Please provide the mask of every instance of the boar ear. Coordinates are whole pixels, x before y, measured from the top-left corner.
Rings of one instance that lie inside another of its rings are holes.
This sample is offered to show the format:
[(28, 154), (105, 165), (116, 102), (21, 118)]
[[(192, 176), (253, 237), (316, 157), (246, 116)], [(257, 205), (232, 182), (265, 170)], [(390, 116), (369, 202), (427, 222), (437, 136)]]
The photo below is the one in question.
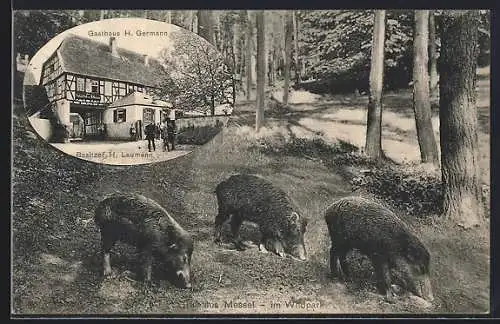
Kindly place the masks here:
[(291, 214), (291, 218), (294, 223), (299, 223), (300, 219), (300, 217), (298, 213), (296, 212), (292, 212)]

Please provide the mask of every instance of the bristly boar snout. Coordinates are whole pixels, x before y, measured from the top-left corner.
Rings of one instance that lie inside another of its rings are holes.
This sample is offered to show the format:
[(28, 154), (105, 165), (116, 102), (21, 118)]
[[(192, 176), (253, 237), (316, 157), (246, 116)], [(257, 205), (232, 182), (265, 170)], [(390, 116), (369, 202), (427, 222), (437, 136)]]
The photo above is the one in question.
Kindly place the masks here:
[(177, 271), (176, 273), (179, 284), (180, 285), (184, 288), (190, 288), (192, 287), (190, 277), (189, 271)]
[(304, 261), (307, 259), (307, 254), (305, 248), (304, 244), (303, 246), (302, 244), (299, 248), (298, 255), (299, 260)]

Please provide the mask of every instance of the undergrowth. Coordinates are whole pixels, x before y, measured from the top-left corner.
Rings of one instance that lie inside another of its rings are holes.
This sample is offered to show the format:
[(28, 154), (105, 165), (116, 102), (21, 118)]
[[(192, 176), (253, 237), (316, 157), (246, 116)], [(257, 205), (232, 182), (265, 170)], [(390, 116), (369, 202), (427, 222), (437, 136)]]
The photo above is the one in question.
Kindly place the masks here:
[[(319, 137), (307, 138), (300, 138), (293, 136), (288, 137), (278, 134), (270, 137), (261, 139), (257, 144), (257, 149), (264, 154), (296, 156), (320, 160), (331, 170), (350, 169), (352, 172), (341, 172), (345, 175), (349, 174), (348, 181), (352, 184), (353, 192), (369, 194), (402, 211), (409, 215), (416, 216), (421, 216), (441, 214), (441, 210), (443, 196), (440, 178), (436, 175), (404, 165), (397, 165), (393, 163), (376, 161), (361, 152), (359, 148), (347, 142), (339, 141), (333, 144), (329, 144)], [(352, 169), (357, 169), (353, 173)]]

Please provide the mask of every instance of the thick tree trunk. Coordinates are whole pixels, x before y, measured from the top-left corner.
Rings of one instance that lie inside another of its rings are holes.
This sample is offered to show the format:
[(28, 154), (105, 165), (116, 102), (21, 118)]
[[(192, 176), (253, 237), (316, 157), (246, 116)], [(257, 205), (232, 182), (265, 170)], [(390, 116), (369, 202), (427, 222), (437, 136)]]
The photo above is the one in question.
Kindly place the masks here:
[(429, 16), (429, 67), (430, 81), (429, 79), (430, 85), (430, 93), (432, 96), (437, 94), (438, 86), (437, 88), (438, 82), (437, 64), (436, 41), (436, 31), (434, 11), (430, 9)]
[(212, 17), (212, 11), (210, 10), (200, 10), (197, 12), (198, 24), (198, 35), (199, 35), (205, 39), (210, 43), (215, 46), (214, 31), (214, 29)]
[(248, 101), (251, 100), (252, 77), (252, 53), (253, 31), (253, 27), (249, 11), (248, 13), (247, 20), (246, 43), (246, 56), (245, 54), (246, 62), (246, 97)]
[(428, 66), (428, 34), (429, 10), (415, 10), (415, 26), (413, 50), (413, 106), (415, 114), (416, 127), (421, 156), (421, 163), (431, 163), (439, 168), (439, 162), (438, 151), (431, 120), (431, 111), (429, 87)]
[(478, 145), (478, 122), (476, 108), (476, 70), (478, 50), (478, 32), (479, 12), (475, 10), (467, 11), (450, 10), (444, 13), (441, 40), (440, 80), (439, 84), (440, 96), (440, 137), (442, 168), (442, 176), (444, 195), (443, 206), (444, 216), (452, 220), (462, 227), (467, 228), (478, 225), (484, 213), (481, 196), (481, 188)]
[(300, 84), (301, 70), (301, 66), (299, 60), (299, 55), (298, 34), (298, 28), (299, 30), (297, 15), (295, 11), (292, 11), (293, 18), (294, 36), (294, 58), (295, 78), (295, 82), (297, 85)]
[(100, 16), (99, 20), (104, 20), (105, 18), (105, 16), (106, 10), (100, 10)]
[(283, 104), (286, 105), (288, 104), (289, 95), (290, 77), (290, 68), (292, 57), (292, 47), (293, 25), (293, 12), (287, 12), (285, 19), (285, 53), (284, 72), (284, 76), (283, 99)]
[(167, 12), (166, 10), (165, 18), (165, 22), (169, 24), (171, 24), (172, 20), (172, 17), (171, 12), (169, 9)]
[(384, 67), (384, 52), (385, 30), (385, 19), (386, 15), (385, 10), (376, 10), (374, 16), (374, 24), (371, 59), (371, 67), (369, 81), (370, 90), (368, 107), (366, 140), (365, 149), (365, 153), (369, 156), (375, 159), (379, 159), (382, 157), (381, 136), (382, 108), (383, 75)]
[(266, 70), (265, 53), (266, 55), (265, 46), (265, 37), (264, 32), (265, 28), (264, 15), (264, 11), (262, 10), (256, 11), (257, 38), (257, 94), (256, 101), (257, 105), (256, 116), (256, 132), (258, 132), (263, 125), (264, 117), (265, 91), (265, 80)]

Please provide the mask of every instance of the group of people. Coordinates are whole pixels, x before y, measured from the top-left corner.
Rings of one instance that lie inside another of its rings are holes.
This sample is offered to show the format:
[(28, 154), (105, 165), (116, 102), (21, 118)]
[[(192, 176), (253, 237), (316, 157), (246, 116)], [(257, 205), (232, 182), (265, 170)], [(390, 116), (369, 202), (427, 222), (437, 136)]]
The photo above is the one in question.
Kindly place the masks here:
[[(168, 117), (166, 117), (164, 121), (160, 124), (150, 123), (144, 127), (144, 131), (145, 137), (148, 142), (148, 148), (149, 152), (157, 150), (156, 149), (155, 139), (161, 139), (163, 142), (163, 151), (170, 151), (175, 149), (175, 138), (177, 131), (175, 120)], [(136, 128), (132, 123), (130, 130), (130, 135), (132, 140), (134, 141), (137, 139)]]

